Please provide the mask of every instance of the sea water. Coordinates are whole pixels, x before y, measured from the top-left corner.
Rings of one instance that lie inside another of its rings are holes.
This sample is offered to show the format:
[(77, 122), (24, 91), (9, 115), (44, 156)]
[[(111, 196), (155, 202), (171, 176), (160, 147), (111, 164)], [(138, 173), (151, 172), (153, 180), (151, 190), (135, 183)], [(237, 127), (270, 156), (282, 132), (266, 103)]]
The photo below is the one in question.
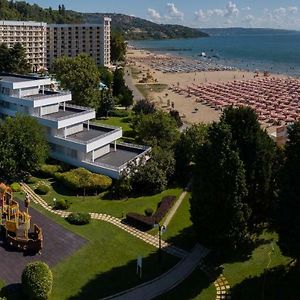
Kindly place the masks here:
[[(259, 34), (228, 36), (211, 36), (207, 38), (188, 39), (156, 40), (130, 41), (130, 45), (139, 48), (176, 55), (184, 56), (195, 59), (204, 60), (209, 60), (224, 65), (235, 67), (240, 69), (253, 71), (257, 70), (262, 71), (267, 71), (271, 73), (286, 74), (294, 76), (300, 76), (300, 32), (293, 32), (282, 34)], [(206, 58), (200, 57), (203, 52), (206, 54)]]

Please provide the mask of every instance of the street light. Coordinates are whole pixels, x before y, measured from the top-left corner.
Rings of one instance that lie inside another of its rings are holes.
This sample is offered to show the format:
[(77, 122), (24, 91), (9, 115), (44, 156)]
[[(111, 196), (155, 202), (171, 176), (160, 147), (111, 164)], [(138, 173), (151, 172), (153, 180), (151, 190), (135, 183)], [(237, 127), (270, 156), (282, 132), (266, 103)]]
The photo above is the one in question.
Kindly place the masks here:
[(162, 247), (161, 243), (162, 241), (162, 233), (166, 231), (166, 226), (164, 225), (160, 225), (159, 222), (156, 222), (154, 225), (155, 228), (158, 228), (159, 242), (159, 262), (163, 261), (162, 260)]

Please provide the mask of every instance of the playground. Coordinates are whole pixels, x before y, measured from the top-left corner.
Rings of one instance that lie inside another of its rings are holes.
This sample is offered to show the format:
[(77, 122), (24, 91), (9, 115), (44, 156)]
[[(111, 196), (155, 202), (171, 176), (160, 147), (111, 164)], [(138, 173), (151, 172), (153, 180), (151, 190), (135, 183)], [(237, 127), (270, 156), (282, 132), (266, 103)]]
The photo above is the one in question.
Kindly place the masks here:
[[(27, 202), (13, 200), (12, 194), (11, 190), (6, 190), (7, 193), (2, 204), (2, 236), (0, 240), (0, 254), (1, 260), (0, 277), (7, 285), (20, 283), (22, 271), (27, 264), (32, 261), (41, 260), (45, 262), (52, 267), (60, 262), (80, 248), (86, 243), (85, 239), (65, 229), (60, 225), (52, 221), (51, 219), (40, 213), (33, 208), (29, 208)], [(31, 247), (29, 242), (33, 243), (33, 246), (36, 251), (30, 252), (24, 251)], [(7, 240), (5, 229), (9, 229), (11, 235), (9, 240)], [(33, 236), (37, 230), (42, 233), (42, 237), (37, 234), (36, 237)], [(34, 225), (30, 227), (30, 220), (33, 220)], [(31, 234), (31, 227), (35, 230)], [(6, 217), (4, 222), (3, 214)], [(13, 239), (16, 244), (12, 244)], [(40, 238), (42, 238), (42, 244)]]

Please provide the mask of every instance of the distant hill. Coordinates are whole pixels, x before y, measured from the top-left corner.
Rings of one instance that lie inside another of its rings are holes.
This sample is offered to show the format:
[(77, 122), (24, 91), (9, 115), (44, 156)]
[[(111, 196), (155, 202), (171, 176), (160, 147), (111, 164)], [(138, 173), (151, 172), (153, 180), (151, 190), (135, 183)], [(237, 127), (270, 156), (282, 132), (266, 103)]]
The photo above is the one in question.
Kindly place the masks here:
[(197, 29), (187, 27), (179, 25), (173, 25), (157, 24), (144, 19), (139, 18), (122, 14), (98, 13), (82, 13), (78, 16), (83, 19), (88, 23), (101, 23), (103, 16), (111, 17), (112, 21), (112, 26), (113, 30), (119, 31), (124, 35), (126, 40), (157, 39), (165, 39), (186, 38), (190, 38), (207, 37), (209, 34), (204, 33)]
[(235, 28), (208, 28), (198, 29), (202, 32), (204, 32), (212, 36), (222, 36), (243, 35), (264, 35), (273, 34), (271, 35), (280, 34), (293, 34), (298, 32), (294, 30), (273, 29), (267, 28), (241, 28), (237, 27)]

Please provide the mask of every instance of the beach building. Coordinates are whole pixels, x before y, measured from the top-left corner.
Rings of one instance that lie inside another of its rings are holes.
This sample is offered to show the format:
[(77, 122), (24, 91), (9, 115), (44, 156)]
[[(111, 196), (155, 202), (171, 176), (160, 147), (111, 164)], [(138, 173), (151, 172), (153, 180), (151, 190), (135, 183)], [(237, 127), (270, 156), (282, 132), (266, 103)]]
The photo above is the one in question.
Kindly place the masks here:
[(117, 142), (122, 136), (122, 128), (105, 125), (97, 125), (91, 122), (96, 117), (95, 110), (87, 107), (80, 107), (68, 103), (73, 99), (71, 93), (67, 91), (61, 92), (53, 91), (49, 88), (51, 84), (51, 79), (38, 77), (14, 75), (10, 74), (0, 74), (0, 117), (14, 116), (18, 113), (29, 115), (36, 118), (40, 124), (44, 126), (47, 139), (50, 145), (50, 157), (77, 167), (83, 167), (93, 172), (106, 175), (116, 179), (118, 179), (130, 162), (139, 162), (142, 158), (146, 158), (151, 148), (144, 146), (128, 144)]
[(47, 27), (47, 64), (50, 68), (55, 58), (65, 55), (65, 56), (74, 57), (81, 53), (85, 53), (94, 58), (95, 62), (99, 65), (110, 66), (111, 59), (110, 48), (111, 19), (105, 17), (102, 24), (49, 24)]
[(34, 22), (12, 21), (0, 21), (0, 44), (5, 43), (9, 48), (13, 47), (17, 43), (21, 43), (26, 51), (27, 59), (33, 70), (35, 71), (46, 67), (47, 59), (47, 24), (45, 23)]
[(85, 53), (94, 58), (95, 62), (99, 65), (110, 66), (111, 58), (110, 45), (111, 19), (105, 17), (102, 24), (52, 24), (22, 21), (0, 21), (0, 43), (6, 43), (8, 47), (12, 47), (17, 43), (21, 43), (26, 51), (27, 58), (34, 72), (46, 68), (50, 68), (55, 58), (65, 55), (71, 57), (73, 57), (81, 53)]

